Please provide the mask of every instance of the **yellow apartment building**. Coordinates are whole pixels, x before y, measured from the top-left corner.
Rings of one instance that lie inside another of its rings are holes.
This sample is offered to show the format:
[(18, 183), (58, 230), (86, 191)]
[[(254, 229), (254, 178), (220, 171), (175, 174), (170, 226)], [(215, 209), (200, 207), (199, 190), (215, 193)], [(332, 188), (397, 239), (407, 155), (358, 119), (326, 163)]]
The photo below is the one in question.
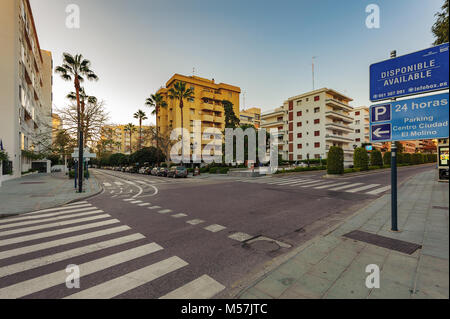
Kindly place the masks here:
[[(166, 108), (161, 108), (157, 117), (157, 125), (161, 133), (167, 132), (177, 128), (181, 128), (181, 114), (179, 106), (179, 101), (168, 98), (168, 93), (177, 81), (186, 82), (186, 88), (191, 88), (194, 92), (194, 98), (184, 101), (183, 116), (184, 118), (183, 127), (190, 131), (191, 145), (191, 149), (194, 144), (194, 121), (201, 121), (201, 133), (207, 128), (216, 128), (222, 132), (225, 130), (225, 116), (222, 101), (227, 100), (232, 103), (235, 114), (239, 119), (239, 105), (241, 89), (239, 87), (223, 83), (215, 83), (214, 79), (211, 80), (196, 76), (187, 76), (176, 74), (170, 78), (165, 87), (157, 91), (164, 96), (168, 104)], [(202, 148), (212, 140), (202, 139)], [(222, 142), (216, 144), (216, 150), (221, 150)]]
[[(105, 125), (102, 129), (102, 139), (106, 139), (114, 141), (113, 145), (108, 145), (106, 151), (113, 153), (117, 153), (130, 154), (138, 150), (139, 134), (139, 128), (140, 127), (136, 126), (136, 130), (131, 136), (131, 153), (130, 150), (130, 133), (125, 131), (125, 125)], [(142, 147), (146, 147), (155, 146), (156, 144), (148, 138), (145, 138), (149, 135), (145, 133), (151, 126), (142, 126), (142, 137), (143, 135), (142, 143)]]
[(61, 129), (62, 131), (63, 125), (62, 120), (60, 116), (56, 114), (52, 114), (52, 143), (55, 141), (58, 134)]
[(255, 126), (255, 128), (260, 128), (261, 124), (261, 109), (256, 107), (253, 107), (248, 109), (240, 111), (240, 124), (243, 125), (247, 124)]
[(0, 81), (0, 103), (1, 107), (0, 126), (0, 138), (11, 162), (12, 168), (12, 177), (20, 177), (22, 172), (29, 170), (32, 165), (32, 159), (26, 156), (31, 152), (39, 153), (47, 151), (51, 145), (52, 133), (52, 70), (53, 66), (52, 55), (49, 51), (41, 50), (30, 4), (28, 0), (1, 0), (0, 5), (0, 41), (2, 48), (0, 63), (1, 76)]

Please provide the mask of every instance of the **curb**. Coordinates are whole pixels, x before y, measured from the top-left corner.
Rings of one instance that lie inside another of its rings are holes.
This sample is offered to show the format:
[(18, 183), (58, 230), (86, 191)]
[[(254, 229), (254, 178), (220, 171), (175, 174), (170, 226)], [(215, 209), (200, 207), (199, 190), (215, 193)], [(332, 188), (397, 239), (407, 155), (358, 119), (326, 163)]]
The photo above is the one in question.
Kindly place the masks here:
[[(389, 171), (392, 169), (390, 168), (385, 168), (381, 169), (378, 169), (361, 172), (356, 172), (348, 173), (340, 175), (332, 175), (326, 174), (321, 177), (324, 178), (337, 178), (337, 179), (341, 178), (345, 178), (357, 176), (361, 176), (374, 174), (378, 172), (384, 172)], [(426, 166), (433, 166), (437, 163), (427, 163), (425, 164), (413, 165), (403, 166), (399, 166), (398, 165), (397, 170), (405, 168), (410, 168)], [(433, 165), (430, 164), (435, 164)]]

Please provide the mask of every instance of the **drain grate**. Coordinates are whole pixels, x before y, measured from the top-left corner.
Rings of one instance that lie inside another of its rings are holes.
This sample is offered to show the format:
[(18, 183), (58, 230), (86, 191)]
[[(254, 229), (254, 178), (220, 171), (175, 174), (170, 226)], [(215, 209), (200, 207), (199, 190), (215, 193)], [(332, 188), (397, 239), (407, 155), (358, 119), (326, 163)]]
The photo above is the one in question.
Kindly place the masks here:
[(418, 249), (422, 248), (422, 246), (414, 243), (404, 241), (378, 235), (366, 232), (356, 230), (351, 232), (344, 235), (344, 237), (364, 242), (375, 245), (381, 247), (397, 251), (408, 254), (412, 254)]
[(432, 206), (433, 209), (436, 209), (449, 210), (449, 207), (439, 206)]

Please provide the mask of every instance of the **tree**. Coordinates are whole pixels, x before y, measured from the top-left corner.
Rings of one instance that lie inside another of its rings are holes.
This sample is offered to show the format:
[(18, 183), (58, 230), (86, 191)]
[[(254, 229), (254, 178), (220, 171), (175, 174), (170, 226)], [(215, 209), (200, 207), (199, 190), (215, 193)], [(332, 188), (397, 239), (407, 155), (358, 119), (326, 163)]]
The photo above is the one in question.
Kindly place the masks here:
[(434, 45), (438, 45), (444, 43), (449, 42), (449, 0), (445, 0), (443, 6), (441, 7), (442, 11), (435, 14), (435, 16), (437, 19), (433, 26), (432, 27), (432, 32), (434, 35), (436, 39), (434, 43)]
[(114, 153), (116, 154), (112, 154), (109, 158), (109, 161), (110, 165), (115, 166), (121, 166), (127, 163), (128, 162), (128, 158), (127, 155), (120, 153)]
[(136, 133), (136, 127), (131, 123), (127, 124), (124, 128), (124, 131), (129, 133), (130, 137), (130, 155), (132, 152), (132, 135), (135, 131)]
[[(80, 97), (80, 83), (83, 83), (85, 77), (89, 80), (98, 80), (98, 76), (91, 70), (91, 62), (85, 58), (80, 54), (73, 56), (68, 53), (63, 53), (63, 65), (56, 67), (55, 72), (60, 74), (63, 79), (67, 81), (74, 81), (74, 85), (76, 94), (78, 131), (79, 163), (83, 163), (83, 134), (81, 124), (81, 118), (80, 113), (85, 110), (81, 110)], [(82, 184), (83, 178), (79, 178), (79, 193), (83, 192)], [(79, 177), (83, 176), (83, 165), (78, 165), (79, 171)]]
[(158, 150), (159, 148), (159, 140), (158, 135), (159, 131), (158, 122), (158, 118), (159, 112), (161, 108), (165, 108), (167, 107), (167, 103), (164, 99), (164, 98), (160, 93), (156, 93), (151, 95), (150, 98), (147, 98), (145, 104), (147, 106), (155, 109), (152, 111), (152, 115), (155, 115), (156, 119), (156, 129), (155, 134), (156, 146)]
[(73, 150), (76, 146), (76, 140), (71, 137), (67, 130), (59, 130), (57, 134), (53, 143), (53, 151), (63, 157), (70, 155)]
[(184, 82), (179, 81), (174, 84), (174, 87), (169, 89), (169, 98), (173, 100), (178, 100), (179, 102), (179, 106), (181, 114), (181, 120), (182, 142), (182, 162), (184, 158), (184, 138), (183, 133), (184, 123), (183, 110), (184, 104), (183, 100), (186, 99), (193, 99), (194, 97), (194, 92), (191, 88), (187, 89), (186, 87), (186, 83)]
[(363, 171), (364, 170), (368, 170), (369, 160), (369, 158), (367, 152), (364, 148), (356, 148), (354, 152), (354, 167), (357, 168), (358, 168)]
[(142, 147), (142, 121), (148, 119), (146, 115), (142, 110), (138, 110), (133, 116), (134, 116), (134, 118), (139, 120), (139, 134), (138, 149), (139, 151)]
[(233, 104), (230, 101), (224, 100), (222, 102), (224, 110), (225, 120), (225, 128), (235, 128), (239, 126), (240, 122), (239, 118), (236, 116), (233, 108)]
[(327, 173), (330, 174), (343, 174), (344, 172), (344, 153), (342, 148), (335, 146), (331, 146), (327, 156)]
[(130, 162), (135, 163), (139, 163), (139, 165), (141, 165), (145, 163), (148, 163), (153, 166), (158, 160), (160, 158), (164, 155), (160, 154), (157, 154), (161, 152), (161, 150), (159, 150), (154, 147), (145, 147), (132, 154), (130, 157)]

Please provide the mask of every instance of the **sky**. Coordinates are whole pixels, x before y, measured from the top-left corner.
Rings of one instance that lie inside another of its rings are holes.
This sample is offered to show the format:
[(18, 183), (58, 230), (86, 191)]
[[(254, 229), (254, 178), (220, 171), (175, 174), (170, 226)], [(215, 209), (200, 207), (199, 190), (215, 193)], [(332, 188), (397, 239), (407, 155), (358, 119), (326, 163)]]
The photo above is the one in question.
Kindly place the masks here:
[[(241, 95), (241, 108), (259, 107), (265, 112), (280, 106), (290, 97), (312, 90), (312, 57), (315, 56), (315, 88), (327, 87), (338, 91), (354, 99), (352, 106), (369, 106), (369, 65), (388, 58), (391, 50), (397, 50), (397, 56), (431, 47), (434, 39), (430, 29), (444, 0), (308, 0), (271, 0), (82, 0), (30, 0), (41, 48), (52, 52), (55, 67), (62, 63), (62, 53), (81, 54), (92, 62), (92, 68), (99, 77), (99, 82), (85, 82), (86, 93), (105, 101), (111, 124), (139, 123), (132, 116), (139, 109), (146, 111), (149, 117), (145, 124), (155, 123), (154, 117), (150, 116), (151, 110), (144, 105), (145, 100), (167, 82), (174, 73), (192, 75), (195, 67), (195, 75), (238, 86), (246, 93)], [(73, 83), (63, 81), (58, 74), (54, 74), (54, 108), (64, 107), (69, 102), (64, 98), (73, 88)], [(66, 28), (66, 7), (70, 4), (77, 4), (80, 10), (80, 29)], [(373, 3), (380, 7), (380, 28), (366, 28), (366, 6)]]

